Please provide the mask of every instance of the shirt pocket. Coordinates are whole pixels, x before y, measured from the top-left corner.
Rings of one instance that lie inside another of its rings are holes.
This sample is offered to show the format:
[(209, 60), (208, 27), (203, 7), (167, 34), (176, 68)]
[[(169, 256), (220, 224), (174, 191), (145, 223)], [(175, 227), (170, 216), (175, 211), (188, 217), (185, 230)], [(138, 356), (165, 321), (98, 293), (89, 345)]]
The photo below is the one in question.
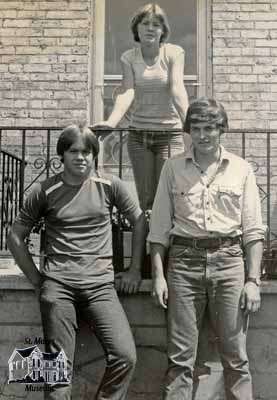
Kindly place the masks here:
[(201, 193), (197, 191), (191, 189), (187, 191), (184, 187), (184, 189), (180, 189), (176, 188), (178, 189), (173, 190), (174, 203), (175, 211), (175, 216), (182, 218), (187, 217), (193, 214), (199, 209), (200, 205), (200, 201)]
[(232, 215), (240, 215), (241, 213), (242, 199), (242, 189), (243, 188), (238, 185), (229, 186), (224, 185), (220, 185), (218, 188), (217, 195), (216, 203), (217, 203), (219, 208), (223, 210), (227, 215), (228, 216), (232, 217)]

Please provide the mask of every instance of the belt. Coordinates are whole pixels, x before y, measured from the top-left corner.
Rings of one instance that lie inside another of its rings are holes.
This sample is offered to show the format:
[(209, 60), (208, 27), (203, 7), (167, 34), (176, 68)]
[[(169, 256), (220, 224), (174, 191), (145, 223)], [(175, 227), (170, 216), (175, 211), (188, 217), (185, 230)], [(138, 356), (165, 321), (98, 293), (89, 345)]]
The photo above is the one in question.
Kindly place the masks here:
[(206, 238), (189, 238), (173, 235), (172, 238), (171, 244), (174, 245), (181, 245), (187, 247), (191, 247), (197, 249), (217, 249), (224, 246), (231, 246), (235, 244), (240, 244), (241, 242), (241, 236), (232, 237), (228, 237)]

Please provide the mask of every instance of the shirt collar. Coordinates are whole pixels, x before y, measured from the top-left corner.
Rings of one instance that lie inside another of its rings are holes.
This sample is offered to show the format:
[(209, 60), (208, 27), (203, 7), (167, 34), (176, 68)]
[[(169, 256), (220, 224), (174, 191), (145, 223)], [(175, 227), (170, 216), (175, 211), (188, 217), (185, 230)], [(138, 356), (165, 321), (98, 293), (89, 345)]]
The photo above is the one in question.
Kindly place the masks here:
[[(220, 154), (219, 165), (220, 165), (224, 162), (229, 162), (230, 160), (232, 155), (221, 145), (220, 146)], [(188, 151), (184, 154), (186, 160), (190, 160), (191, 161), (196, 165), (198, 165), (198, 163), (196, 161), (194, 156), (193, 145), (191, 145)]]

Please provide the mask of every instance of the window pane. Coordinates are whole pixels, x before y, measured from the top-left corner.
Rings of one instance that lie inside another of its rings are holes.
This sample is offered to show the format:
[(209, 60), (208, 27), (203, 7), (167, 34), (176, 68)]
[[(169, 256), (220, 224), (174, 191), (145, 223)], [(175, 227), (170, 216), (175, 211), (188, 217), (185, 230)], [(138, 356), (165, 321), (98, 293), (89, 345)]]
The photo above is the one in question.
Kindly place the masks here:
[[(135, 11), (141, 6), (147, 3), (145, 0), (106, 0), (105, 45), (105, 75), (121, 74), (120, 61), (121, 54), (126, 50), (134, 46), (134, 42), (130, 27), (130, 21)], [(168, 16), (169, 22), (171, 29), (171, 35), (169, 39), (170, 43), (178, 44), (184, 48), (186, 53), (186, 61), (185, 74), (192, 75), (197, 75), (196, 31), (197, 21), (196, 17), (197, 1), (193, 0), (170, 0), (170, 3), (166, 0), (160, 0), (159, 5), (164, 9)]]

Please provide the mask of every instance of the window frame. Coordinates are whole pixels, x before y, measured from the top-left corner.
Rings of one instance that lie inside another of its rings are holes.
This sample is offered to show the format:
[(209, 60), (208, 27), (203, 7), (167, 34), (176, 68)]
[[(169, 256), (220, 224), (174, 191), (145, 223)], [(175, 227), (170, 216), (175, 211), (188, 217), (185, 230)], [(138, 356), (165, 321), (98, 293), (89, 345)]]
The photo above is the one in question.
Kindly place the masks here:
[[(91, 79), (90, 86), (90, 122), (94, 123), (103, 119), (104, 105), (104, 87), (108, 85), (116, 87), (120, 85), (122, 79), (122, 75), (104, 75), (105, 51), (105, 0), (94, 0), (92, 10), (92, 28), (91, 43), (92, 47), (91, 56), (91, 64), (92, 70), (90, 75)], [(197, 0), (197, 68), (198, 70), (196, 75), (184, 75), (184, 82), (191, 85), (197, 86), (197, 96), (201, 96), (205, 95), (212, 96), (212, 81), (211, 50), (211, 0)]]

